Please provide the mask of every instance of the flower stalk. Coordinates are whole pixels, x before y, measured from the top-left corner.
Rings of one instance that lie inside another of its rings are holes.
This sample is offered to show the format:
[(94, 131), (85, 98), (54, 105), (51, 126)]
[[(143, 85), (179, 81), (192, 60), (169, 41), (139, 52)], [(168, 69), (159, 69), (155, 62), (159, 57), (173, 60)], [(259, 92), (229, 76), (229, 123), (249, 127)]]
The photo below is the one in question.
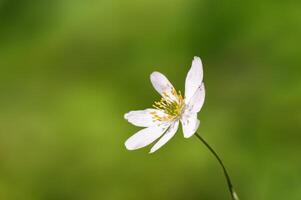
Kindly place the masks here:
[(228, 188), (231, 195), (232, 200), (239, 200), (239, 199), (234, 189), (229, 175), (222, 161), (218, 155), (210, 145), (196, 132), (195, 135), (209, 150), (214, 156), (217, 160), (222, 168), (226, 179)]

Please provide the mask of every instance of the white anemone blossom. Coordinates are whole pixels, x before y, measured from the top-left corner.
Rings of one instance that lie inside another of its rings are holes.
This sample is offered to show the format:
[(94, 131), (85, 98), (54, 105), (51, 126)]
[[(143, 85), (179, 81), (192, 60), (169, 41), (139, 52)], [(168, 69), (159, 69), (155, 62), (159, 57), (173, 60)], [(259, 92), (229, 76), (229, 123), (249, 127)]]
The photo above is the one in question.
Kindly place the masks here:
[(185, 83), (185, 96), (183, 97), (179, 91), (178, 93), (168, 79), (162, 74), (158, 72), (153, 72), (150, 76), (152, 84), (156, 91), (162, 96), (161, 100), (154, 103), (153, 108), (145, 109), (146, 110), (131, 111), (125, 114), (124, 117), (129, 122), (136, 126), (144, 128), (126, 140), (125, 145), (128, 150), (134, 150), (145, 147), (158, 139), (158, 140), (151, 149), (149, 153), (153, 153), (169, 141), (174, 136), (178, 129), (180, 121), (181, 123), (184, 137), (187, 138), (191, 137), (197, 130), (199, 125), (199, 121), (197, 117), (197, 114), (201, 109), (204, 103), (205, 97), (205, 90), (203, 80), (203, 71), (201, 59), (198, 57), (194, 57), (191, 67), (187, 75)]

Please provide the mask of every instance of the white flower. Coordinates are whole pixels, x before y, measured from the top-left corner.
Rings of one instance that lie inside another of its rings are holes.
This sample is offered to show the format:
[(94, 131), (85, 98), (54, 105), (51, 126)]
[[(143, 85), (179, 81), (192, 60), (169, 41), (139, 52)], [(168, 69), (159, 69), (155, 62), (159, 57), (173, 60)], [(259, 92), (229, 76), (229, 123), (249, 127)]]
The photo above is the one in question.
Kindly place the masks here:
[(125, 114), (124, 118), (134, 125), (144, 128), (129, 138), (125, 143), (126, 148), (129, 150), (135, 150), (146, 146), (152, 143), (159, 138), (160, 138), (155, 145), (151, 148), (150, 153), (153, 153), (169, 141), (174, 136), (178, 129), (179, 123), (181, 121), (184, 137), (187, 138), (191, 137), (196, 131), (199, 125), (199, 121), (197, 118), (197, 114), (201, 109), (204, 103), (205, 97), (205, 90), (203, 80), (203, 71), (201, 59), (198, 57), (194, 57), (191, 68), (187, 75), (185, 83), (185, 98), (182, 97), (181, 93), (176, 91), (173, 86), (165, 76), (158, 72), (153, 72), (150, 77), (153, 87), (160, 93), (162, 97), (160, 101), (154, 103), (153, 108), (142, 110), (129, 112)]

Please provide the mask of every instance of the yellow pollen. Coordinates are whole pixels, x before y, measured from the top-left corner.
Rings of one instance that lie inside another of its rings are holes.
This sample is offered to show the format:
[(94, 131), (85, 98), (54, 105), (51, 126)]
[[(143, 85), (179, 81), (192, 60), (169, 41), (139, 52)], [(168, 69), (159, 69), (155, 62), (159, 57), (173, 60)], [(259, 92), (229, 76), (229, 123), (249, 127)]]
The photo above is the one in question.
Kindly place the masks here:
[(173, 119), (181, 115), (182, 109), (184, 104), (184, 100), (182, 96), (180, 90), (178, 93), (174, 88), (171, 92), (171, 94), (167, 94), (166, 92), (163, 92), (162, 95), (163, 96), (160, 101), (156, 101), (153, 105), (153, 107), (164, 112), (164, 113), (168, 115), (163, 116), (159, 116), (156, 112), (152, 112), (149, 114), (151, 114), (154, 121), (160, 121), (160, 122), (164, 121), (168, 121)]

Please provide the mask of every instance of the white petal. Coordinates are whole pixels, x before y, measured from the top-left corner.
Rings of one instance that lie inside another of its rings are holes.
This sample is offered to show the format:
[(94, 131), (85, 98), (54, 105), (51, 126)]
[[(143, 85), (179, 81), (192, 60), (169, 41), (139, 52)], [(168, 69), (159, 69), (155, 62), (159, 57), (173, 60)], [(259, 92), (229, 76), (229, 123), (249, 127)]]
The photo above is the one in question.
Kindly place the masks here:
[(150, 153), (152, 153), (156, 151), (160, 148), (165, 144), (174, 136), (178, 129), (179, 121), (174, 122), (172, 125), (171, 125), (167, 131), (159, 140), (155, 145), (151, 148)]
[(204, 103), (205, 99), (205, 90), (204, 83), (202, 83), (202, 85), (198, 87), (195, 93), (191, 98), (190, 101), (187, 106), (188, 112), (196, 113), (200, 111)]
[(166, 94), (171, 95), (174, 88), (172, 84), (170, 82), (164, 75), (159, 72), (153, 72), (150, 76), (150, 78), (154, 88), (155, 88), (157, 92), (164, 96), (163, 93), (168, 93)]
[(192, 65), (186, 77), (185, 88), (185, 102), (187, 103), (189, 102), (191, 97), (193, 96), (197, 89), (202, 83), (203, 79), (203, 69), (201, 59), (198, 57), (194, 57), (193, 62), (192, 60)]
[(183, 131), (184, 137), (187, 138), (191, 137), (196, 131), (198, 128), (200, 122), (199, 121), (197, 118), (197, 114), (195, 113), (188, 115), (183, 115), (182, 119), (181, 119)]
[(157, 125), (159, 124), (159, 122), (154, 120), (151, 113), (156, 113), (156, 115), (161, 116), (166, 116), (166, 115), (163, 111), (156, 109), (144, 109), (146, 110), (131, 111), (125, 114), (124, 117), (129, 122), (136, 126), (143, 127), (147, 127)]
[(133, 150), (141, 148), (146, 146), (150, 144), (160, 137), (166, 130), (169, 126), (165, 125), (160, 125), (162, 126), (154, 126), (143, 129), (139, 131), (128, 139), (127, 140), (125, 143), (126, 148), (129, 150)]

